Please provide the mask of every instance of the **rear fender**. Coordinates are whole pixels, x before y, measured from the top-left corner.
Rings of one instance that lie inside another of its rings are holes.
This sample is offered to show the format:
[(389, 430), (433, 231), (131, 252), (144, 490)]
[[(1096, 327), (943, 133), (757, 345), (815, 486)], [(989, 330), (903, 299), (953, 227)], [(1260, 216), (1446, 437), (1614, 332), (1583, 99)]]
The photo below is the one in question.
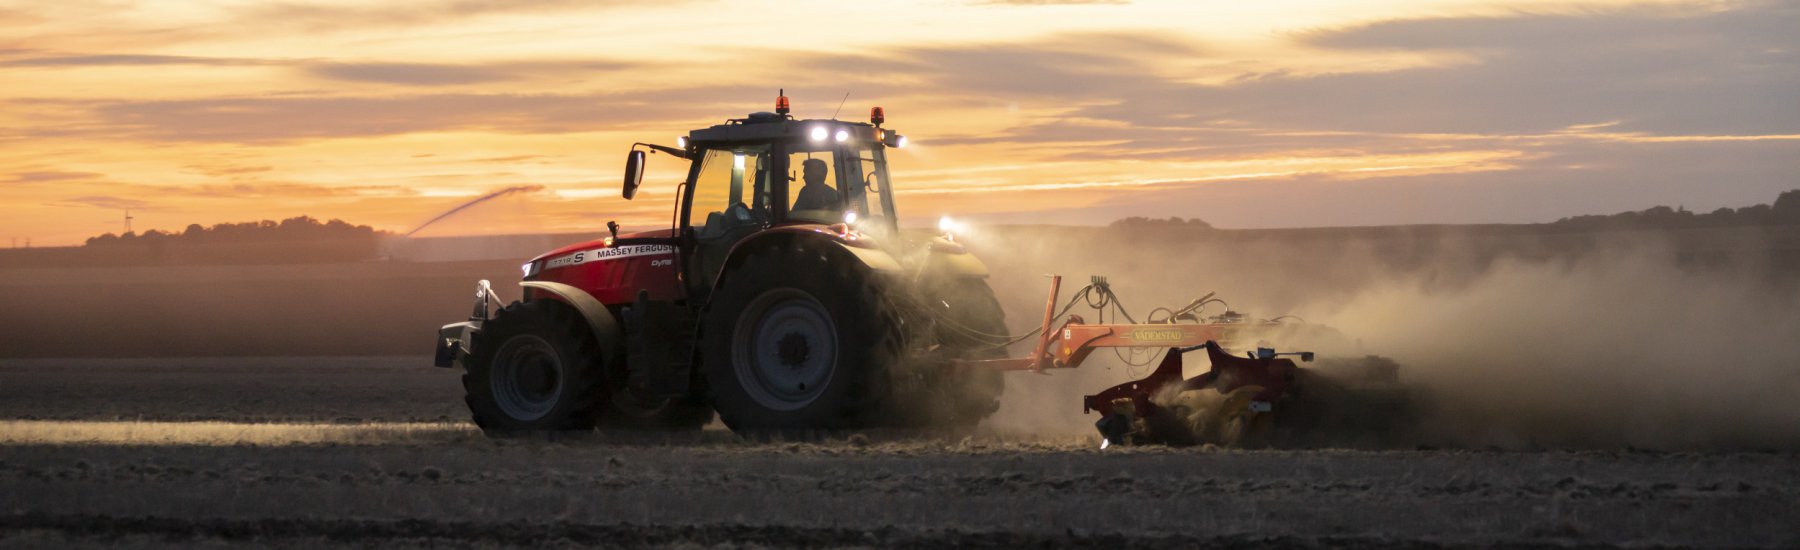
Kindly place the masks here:
[(624, 352), (622, 331), (618, 319), (597, 299), (590, 294), (576, 287), (563, 283), (544, 281), (526, 281), (519, 284), (526, 288), (546, 292), (559, 301), (569, 304), (582, 316), (593, 333), (604, 357), (619, 357)]
[(985, 263), (969, 252), (960, 244), (948, 241), (941, 236), (931, 240), (925, 262), (920, 265), (917, 277), (921, 280), (943, 280), (955, 278), (985, 278), (989, 276), (989, 270)]
[(812, 243), (854, 259), (872, 271), (897, 275), (904, 272), (900, 263), (886, 251), (859, 243), (854, 244), (848, 243), (834, 233), (810, 229), (805, 226), (772, 229), (746, 239), (733, 246), (719, 274), (714, 280), (713, 291), (718, 288), (727, 274), (752, 254), (758, 251), (790, 245), (800, 242)]

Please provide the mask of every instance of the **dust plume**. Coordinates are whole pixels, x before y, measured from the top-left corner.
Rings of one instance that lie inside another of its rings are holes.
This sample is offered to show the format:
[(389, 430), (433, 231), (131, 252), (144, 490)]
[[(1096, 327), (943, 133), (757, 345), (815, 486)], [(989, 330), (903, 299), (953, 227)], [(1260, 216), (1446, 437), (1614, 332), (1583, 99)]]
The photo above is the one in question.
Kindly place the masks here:
[(1651, 247), (1599, 252), (1567, 261), (1502, 260), (1467, 284), (1443, 287), (1419, 277), (1367, 289), (1323, 319), (1362, 340), (1364, 347), (1400, 361), (1406, 379), (1427, 389), (1433, 406), (1428, 428), (1451, 443), (1507, 446), (1533, 446), (1690, 448), (1697, 447), (1793, 447), (1800, 437), (1800, 405), (1792, 399), (1800, 390), (1800, 294), (1743, 270), (1697, 270), (1682, 268), (1668, 249)]
[[(1569, 234), (1507, 229), (1401, 230), (1376, 235), (1351, 230), (1231, 231), (1149, 238), (1111, 228), (1026, 228), (968, 236), (964, 241), (993, 268), (992, 279), (1015, 333), (1032, 329), (1042, 312), (1046, 273), (1065, 274), (1065, 297), (1091, 274), (1110, 275), (1114, 288), (1140, 320), (1150, 308), (1185, 302), (1216, 290), (1236, 309), (1259, 319), (1292, 313), (1333, 329), (1330, 340), (1271, 342), (1281, 349), (1318, 351), (1323, 356), (1381, 355), (1399, 361), (1401, 381), (1417, 386), (1426, 398), (1424, 442), (1455, 446), (1595, 448), (1791, 448), (1800, 443), (1800, 382), (1800, 278), (1790, 264), (1757, 261), (1796, 253), (1754, 231), (1706, 235), (1634, 234)], [(1079, 397), (1148, 373), (1103, 351), (1085, 366), (1044, 376), (1012, 375), (991, 430), (1043, 434), (1093, 434), (1094, 415), (1082, 415)], [(1189, 354), (1187, 376), (1204, 372), (1205, 358)], [(1122, 358), (1142, 363), (1156, 357), (1141, 355)]]
[(521, 185), (503, 188), (477, 197), (450, 209), (438, 215), (409, 231), (404, 235), (409, 237), (438, 222), (474, 206), (505, 196), (517, 193), (527, 193), (540, 191), (546, 188), (541, 185)]

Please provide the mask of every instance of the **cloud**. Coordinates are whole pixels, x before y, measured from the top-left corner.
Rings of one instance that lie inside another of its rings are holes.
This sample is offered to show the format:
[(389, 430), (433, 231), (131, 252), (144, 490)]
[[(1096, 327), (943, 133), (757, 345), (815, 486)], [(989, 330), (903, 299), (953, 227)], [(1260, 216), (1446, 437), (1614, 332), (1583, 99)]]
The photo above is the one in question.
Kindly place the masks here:
[(417, 86), (435, 86), (473, 84), (525, 79), (535, 76), (549, 75), (565, 79), (586, 73), (609, 72), (632, 66), (628, 63), (606, 60), (569, 60), (565, 61), (529, 61), (503, 62), (468, 65), (370, 62), (366, 63), (321, 63), (308, 66), (308, 72), (321, 77), (340, 81)]
[[(138, 54), (79, 54), (59, 53), (0, 60), (0, 68), (142, 67), (184, 65), (213, 67), (292, 66), (317, 77), (346, 82), (419, 86), (438, 86), (487, 83), (545, 76), (564, 78), (600, 72), (610, 72), (634, 66), (626, 62), (596, 59), (510, 61), (475, 64), (439, 64), (400, 62), (338, 62), (310, 59), (271, 59)], [(22, 53), (32, 50), (15, 50)]]
[(211, 177), (243, 177), (273, 171), (273, 166), (226, 166), (191, 164), (183, 167)]
[(19, 172), (5, 175), (2, 181), (17, 184), (40, 183), (79, 180), (90, 180), (103, 177), (104, 174), (93, 172), (46, 170), (44, 171), (33, 171)]
[(323, 197), (397, 196), (414, 196), (418, 194), (415, 190), (397, 185), (332, 186), (298, 183), (235, 183), (229, 184), (137, 186), (162, 193), (192, 197), (234, 199), (249, 199)]
[(929, 94), (991, 102), (1056, 100), (1075, 108), (1045, 125), (1081, 118), (1125, 128), (1215, 130), (1249, 127), (1267, 130), (1508, 135), (1546, 133), (1577, 125), (1617, 122), (1617, 130), (1662, 135), (1751, 135), (1800, 133), (1800, 46), (1800, 3), (1729, 4), (1715, 10), (1637, 6), (1592, 12), (1402, 19), (1308, 31), (1290, 36), (1296, 45), (1336, 56), (1391, 52), (1443, 56), (1437, 64), (1393, 70), (1353, 68), (1321, 73), (1269, 68), (1218, 84), (1195, 83), (1196, 71), (1218, 71), (1242, 60), (1214, 58), (1186, 37), (1153, 32), (1119, 32), (1055, 35), (1033, 40), (902, 47), (859, 54), (806, 56), (797, 63), (802, 73), (878, 74), (884, 89), (897, 94)]
[(320, 76), (341, 80), (352, 81), (410, 85), (441, 85), (489, 82), (509, 79), (511, 74), (492, 67), (397, 63), (334, 63), (312, 67), (310, 71)]
[(517, 155), (472, 159), (471, 162), (492, 163), (512, 163), (528, 161), (547, 158), (546, 155), (529, 154)]
[(173, 65), (237, 66), (268, 65), (290, 63), (290, 61), (259, 59), (130, 54), (82, 54), (76, 55), (64, 54), (0, 60), (0, 67), (82, 67), (105, 66), (150, 66)]
[(1060, 100), (1091, 100), (1121, 97), (1143, 87), (1167, 88), (1173, 83), (1157, 75), (1160, 61), (1201, 58), (1207, 54), (1185, 37), (1154, 31), (1130, 32), (1062, 33), (1027, 41), (984, 42), (908, 47), (861, 55), (794, 55), (798, 69), (827, 74), (867, 74), (892, 93), (930, 93), (998, 98), (1048, 98)]
[(1468, 62), (1384, 72), (1352, 72), (1312, 75), (1272, 74), (1214, 87), (1152, 81), (1125, 91), (1117, 103), (1083, 108), (1076, 115), (1144, 126), (1208, 127), (1221, 120), (1241, 120), (1268, 127), (1384, 132), (1501, 134), (1544, 132), (1575, 125), (1617, 120), (1620, 130), (1664, 134), (1789, 134), (1800, 128), (1800, 113), (1791, 99), (1800, 95), (1800, 13), (1800, 5), (1755, 4), (1722, 11), (1676, 12), (1655, 9), (1557, 15), (1410, 19), (1310, 32), (1297, 38), (1314, 47), (1343, 50), (1456, 51), (1473, 57)]
[(1512, 169), (1463, 173), (1367, 177), (1352, 179), (1305, 175), (1234, 181), (1180, 181), (1110, 193), (1102, 201), (1061, 212), (1035, 212), (1025, 218), (1070, 223), (1104, 223), (1127, 216), (1198, 217), (1224, 228), (1245, 228), (1391, 224), (1546, 222), (1573, 215), (1644, 209), (1655, 205), (1682, 206), (1698, 211), (1771, 202), (1781, 191), (1800, 188), (1800, 161), (1791, 142), (1635, 144), (1573, 140), (1538, 149), (1514, 161)]
[(527, 2), (504, 0), (429, 0), (394, 4), (357, 2), (335, 5), (312, 3), (285, 2), (258, 4), (235, 14), (234, 23), (251, 28), (286, 28), (317, 32), (333, 32), (358, 28), (406, 27), (442, 23), (482, 17), (519, 14), (538, 15), (577, 11), (603, 10), (644, 6), (666, 6), (684, 2), (680, 0), (614, 0), (602, 2), (587, 0), (538, 0)]
[(135, 199), (101, 195), (89, 195), (68, 198), (49, 204), (51, 206), (76, 207), (94, 207), (108, 209), (144, 209), (149, 207), (150, 203)]
[(720, 104), (735, 104), (745, 97), (759, 97), (763, 91), (740, 88), (692, 88), (681, 91), (690, 101), (648, 101), (643, 93), (558, 94), (434, 94), (391, 97), (268, 97), (106, 102), (93, 107), (108, 135), (155, 140), (215, 142), (260, 142), (391, 135), (421, 132), (472, 129), (504, 133), (558, 133), (587, 131), (624, 124), (673, 120), (711, 120), (717, 118)]

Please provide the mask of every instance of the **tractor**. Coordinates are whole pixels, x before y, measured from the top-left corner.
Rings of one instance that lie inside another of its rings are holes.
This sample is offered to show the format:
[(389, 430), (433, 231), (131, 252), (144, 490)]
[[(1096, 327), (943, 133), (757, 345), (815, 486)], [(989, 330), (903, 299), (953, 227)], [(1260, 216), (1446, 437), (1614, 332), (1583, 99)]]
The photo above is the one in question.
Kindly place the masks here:
[(907, 137), (884, 126), (885, 112), (875, 106), (868, 122), (794, 119), (784, 93), (771, 111), (688, 132), (671, 146), (636, 143), (627, 154), (622, 196), (632, 200), (643, 179), (648, 154), (663, 154), (687, 161), (667, 228), (621, 234), (617, 222), (608, 222), (610, 237), (555, 249), (523, 264), (523, 299), (495, 309), (496, 294), (486, 281), (479, 283), (471, 320), (441, 327), (435, 364), (462, 367), (465, 399), (477, 425), (490, 434), (608, 428), (695, 430), (717, 417), (740, 433), (794, 433), (888, 425), (970, 426), (997, 409), (1003, 382), (997, 370), (959, 368), (957, 361), (1001, 357), (1006, 336), (1004, 314), (986, 280), (987, 268), (950, 235), (904, 234), (899, 227), (886, 152), (906, 145)]
[[(1075, 368), (1101, 347), (1165, 350), (1152, 375), (1085, 397), (1082, 408), (1102, 415), (1096, 426), (1107, 443), (1243, 443), (1284, 424), (1300, 431), (1347, 433), (1355, 422), (1373, 421), (1378, 432), (1405, 402), (1384, 397), (1350, 415), (1342, 405), (1370, 384), (1385, 392), (1397, 381), (1393, 362), (1374, 356), (1343, 362), (1355, 376), (1331, 377), (1328, 369), (1302, 369), (1293, 360), (1312, 361), (1311, 352), (1277, 353), (1262, 338), (1296, 328), (1280, 318), (1257, 320), (1235, 311), (1201, 313), (1221, 301), (1208, 295), (1140, 324), (1124, 311), (1104, 277), (1096, 277), (1059, 309), (1061, 277), (1053, 277), (1042, 321), (1031, 334), (1010, 335), (984, 265), (958, 242), (955, 223), (940, 219), (939, 233), (900, 230), (886, 152), (906, 145), (907, 137), (884, 126), (885, 112), (875, 106), (867, 123), (793, 118), (784, 94), (774, 109), (687, 133), (673, 147), (637, 142), (627, 154), (622, 196), (634, 199), (651, 153), (687, 160), (688, 171), (675, 189), (669, 228), (623, 234), (609, 221), (609, 237), (558, 248), (524, 263), (523, 298), (495, 310), (496, 293), (481, 280), (470, 320), (441, 327), (435, 364), (462, 367), (466, 402), (478, 427), (492, 435), (594, 429), (693, 430), (717, 418), (738, 433), (807, 435), (880, 426), (970, 427), (997, 410), (1004, 372)], [(1184, 380), (1183, 355), (1205, 350), (1208, 372)], [(1035, 344), (1025, 357), (1007, 357), (1006, 347), (1036, 336)], [(1079, 302), (1099, 309), (1095, 324), (1069, 312)], [(1251, 347), (1242, 357), (1225, 347)]]

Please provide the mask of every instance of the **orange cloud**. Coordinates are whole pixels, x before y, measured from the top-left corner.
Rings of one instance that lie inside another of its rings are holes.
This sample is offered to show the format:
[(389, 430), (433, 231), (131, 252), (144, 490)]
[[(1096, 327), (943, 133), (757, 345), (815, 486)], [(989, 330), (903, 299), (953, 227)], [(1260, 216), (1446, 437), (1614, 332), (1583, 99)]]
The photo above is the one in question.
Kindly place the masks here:
[(610, 218), (638, 228), (667, 223), (680, 163), (655, 159), (642, 197), (627, 203), (616, 195), (623, 152), (634, 141), (670, 142), (679, 133), (768, 108), (775, 89), (786, 88), (801, 117), (829, 117), (847, 91), (844, 119), (879, 103), (916, 145), (893, 155), (902, 214), (930, 222), (940, 212), (1007, 220), (1098, 223), (1129, 215), (1198, 215), (1225, 226), (1544, 220), (1564, 215), (1680, 203), (1695, 208), (1760, 201), (1796, 184), (1800, 50), (1800, 7), (1761, 3), (1647, 6), (1601, 0), (1507, 12), (1466, 0), (1395, 0), (1343, 7), (1210, 9), (1201, 4), (1021, 2), (859, 6), (824, 1), (786, 5), (773, 31), (746, 22), (770, 20), (768, 7), (559, 1), (435, 0), (398, 7), (336, 1), (116, 6), (102, 2), (56, 2), (0, 14), (0, 29), (19, 40), (0, 51), (0, 233), (67, 245), (115, 224), (123, 208), (146, 209), (140, 228), (308, 214), (402, 231), (493, 189), (540, 185), (546, 191), (484, 202), (468, 224), (435, 226), (430, 231), (592, 230)]

